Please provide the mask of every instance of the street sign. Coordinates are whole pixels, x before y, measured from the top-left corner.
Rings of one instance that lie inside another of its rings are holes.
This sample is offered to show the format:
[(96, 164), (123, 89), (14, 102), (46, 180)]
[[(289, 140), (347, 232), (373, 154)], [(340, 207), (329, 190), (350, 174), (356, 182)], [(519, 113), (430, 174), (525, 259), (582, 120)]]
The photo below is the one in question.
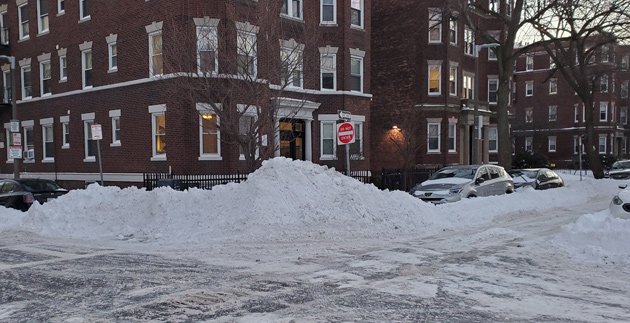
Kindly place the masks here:
[(346, 122), (345, 123), (341, 123), (337, 124), (337, 144), (340, 145), (346, 145), (351, 144), (355, 142), (354, 126), (352, 123)]
[(102, 140), (103, 138), (102, 132), (102, 128), (100, 124), (93, 124), (91, 125), (92, 139), (95, 140)]
[(11, 120), (10, 123), (10, 130), (12, 133), (19, 132), (20, 132), (20, 121), (15, 120)]
[(338, 115), (340, 120), (350, 121), (352, 116), (352, 114), (350, 112), (341, 110), (338, 110)]
[(12, 140), (11, 145), (16, 146), (21, 146), (22, 144), (21, 137), (21, 133), (17, 132), (19, 133), (12, 133)]
[(14, 159), (21, 159), (22, 157), (22, 146), (10, 146), (9, 151), (9, 158)]

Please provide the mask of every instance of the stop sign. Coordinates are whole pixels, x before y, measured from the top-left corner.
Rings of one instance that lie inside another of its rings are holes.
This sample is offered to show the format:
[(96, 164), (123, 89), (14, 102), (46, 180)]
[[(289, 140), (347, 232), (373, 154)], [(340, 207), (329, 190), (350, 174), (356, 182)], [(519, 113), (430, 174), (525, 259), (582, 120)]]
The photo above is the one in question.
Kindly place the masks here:
[(348, 122), (343, 122), (345, 123), (341, 123), (337, 124), (337, 144), (340, 145), (345, 145), (350, 144), (355, 142), (354, 126), (353, 124)]

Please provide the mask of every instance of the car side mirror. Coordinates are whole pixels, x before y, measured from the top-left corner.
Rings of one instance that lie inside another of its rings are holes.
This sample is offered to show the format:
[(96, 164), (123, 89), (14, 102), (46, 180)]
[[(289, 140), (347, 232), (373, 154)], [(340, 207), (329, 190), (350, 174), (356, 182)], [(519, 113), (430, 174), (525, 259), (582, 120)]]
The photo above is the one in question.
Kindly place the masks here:
[(485, 180), (482, 178), (480, 177), (475, 180), (475, 184), (478, 185), (482, 184)]
[(621, 189), (626, 189), (628, 185), (626, 184), (622, 184), (624, 185), (619, 185), (618, 188)]

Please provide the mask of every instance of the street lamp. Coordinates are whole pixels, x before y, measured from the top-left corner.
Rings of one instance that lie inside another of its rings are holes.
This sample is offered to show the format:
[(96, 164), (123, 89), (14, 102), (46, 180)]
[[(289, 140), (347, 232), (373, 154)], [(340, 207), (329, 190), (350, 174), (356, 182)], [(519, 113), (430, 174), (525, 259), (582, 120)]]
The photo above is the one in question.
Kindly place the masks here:
[[(12, 113), (12, 117), (11, 121), (18, 121), (17, 110), (17, 106), (16, 99), (17, 101), (16, 91), (16, 87), (13, 81), (15, 73), (15, 56), (0, 55), (0, 59), (8, 60), (10, 64), (10, 71), (8, 81), (7, 83), (11, 85), (11, 99)], [(19, 179), (20, 177), (19, 171), (21, 162), (21, 158), (13, 158), (14, 174), (14, 179)], [(8, 143), (9, 138), (7, 138)], [(9, 149), (9, 147), (6, 148)]]
[(475, 76), (474, 93), (475, 91), (474, 100), (474, 120), (473, 143), (472, 151), (473, 153), (473, 160), (470, 164), (476, 164), (480, 163), (481, 157), (481, 146), (480, 141), (482, 137), (482, 124), (479, 120), (479, 84), (480, 80), (479, 73), (479, 54), (482, 48), (495, 48), (501, 45), (498, 43), (489, 43), (487, 44), (480, 44), (482, 45), (475, 44)]

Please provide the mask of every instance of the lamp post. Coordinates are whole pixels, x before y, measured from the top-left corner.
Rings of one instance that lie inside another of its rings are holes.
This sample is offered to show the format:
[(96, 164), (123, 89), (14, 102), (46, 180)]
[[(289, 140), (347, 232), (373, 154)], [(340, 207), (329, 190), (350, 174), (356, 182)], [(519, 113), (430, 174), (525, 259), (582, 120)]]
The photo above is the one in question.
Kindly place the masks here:
[(489, 43), (487, 44), (480, 44), (482, 45), (475, 44), (475, 68), (474, 101), (475, 99), (474, 108), (474, 121), (473, 142), (472, 153), (473, 157), (473, 161), (471, 161), (471, 164), (476, 164), (481, 163), (481, 147), (480, 140), (482, 139), (481, 130), (483, 125), (480, 121), (479, 114), (479, 84), (480, 80), (479, 73), (479, 61), (480, 59), (479, 54), (482, 48), (493, 48), (501, 46), (499, 43)]
[[(16, 64), (14, 56), (0, 55), (0, 59), (8, 60), (10, 64), (10, 70), (8, 82), (11, 87), (11, 98), (12, 114), (11, 121), (17, 121), (18, 119), (17, 113), (16, 92), (16, 87), (14, 83), (15, 71), (15, 66)], [(13, 171), (14, 179), (19, 179), (20, 177), (19, 168), (20, 170), (21, 158), (13, 158), (13, 164), (14, 168)], [(9, 147), (6, 148), (9, 149)]]

